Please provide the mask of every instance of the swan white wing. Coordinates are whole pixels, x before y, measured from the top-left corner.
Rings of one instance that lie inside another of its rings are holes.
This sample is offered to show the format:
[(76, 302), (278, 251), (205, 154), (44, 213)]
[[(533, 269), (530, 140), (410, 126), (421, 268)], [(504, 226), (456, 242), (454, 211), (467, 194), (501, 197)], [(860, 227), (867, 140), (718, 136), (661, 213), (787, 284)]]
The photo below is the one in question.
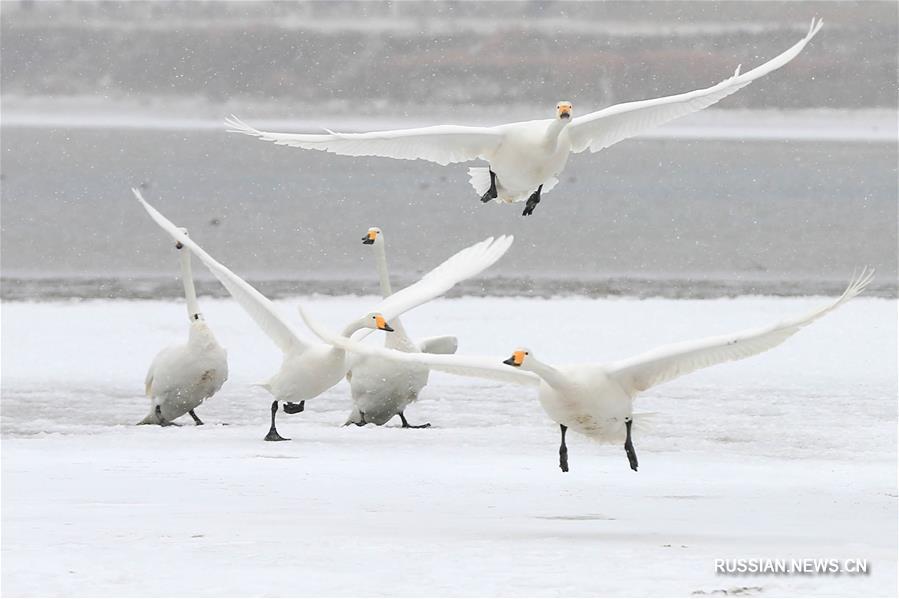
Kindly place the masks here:
[(748, 85), (753, 81), (778, 69), (794, 59), (821, 28), (822, 21), (813, 19), (809, 31), (805, 37), (783, 53), (758, 67), (741, 75), (738, 68), (733, 76), (709, 88), (661, 98), (619, 104), (574, 119), (567, 129), (572, 143), (572, 152), (582, 152), (588, 148), (593, 152), (597, 152), (614, 144), (675, 119), (708, 107)]
[(500, 259), (506, 252), (514, 241), (514, 236), (506, 235), (495, 238), (491, 237), (460, 251), (429, 272), (417, 282), (401, 290), (382, 300), (372, 311), (380, 312), (388, 322), (409, 310), (443, 294), (462, 281), (477, 275)]
[(535, 374), (517, 369), (503, 364), (501, 359), (493, 357), (467, 356), (439, 354), (402, 352), (365, 344), (330, 332), (308, 316), (300, 306), (300, 313), (309, 328), (325, 342), (355, 354), (381, 358), (397, 362), (425, 365), (432, 369), (457, 375), (494, 380), (509, 383), (531, 386), (538, 386), (541, 380)]
[(147, 374), (145, 378), (145, 395), (148, 397), (152, 397), (152, 386), (155, 374), (155, 370), (156, 364), (157, 359), (155, 357), (154, 360), (151, 364), (148, 370)]
[(145, 200), (137, 189), (132, 189), (133, 193), (156, 223), (177, 241), (189, 248), (205, 265), (256, 323), (284, 353), (301, 353), (309, 346), (296, 332), (293, 328), (278, 312), (273, 303), (254, 288), (223, 265), (218, 262), (182, 231)]
[(458, 348), (458, 339), (454, 336), (440, 336), (422, 339), (418, 344), (422, 352), (433, 354), (455, 354)]
[(399, 130), (359, 133), (344, 133), (330, 132), (323, 134), (282, 133), (261, 131), (253, 128), (233, 115), (225, 121), (229, 131), (248, 135), (280, 145), (325, 151), (340, 155), (355, 156), (376, 156), (410, 160), (421, 159), (444, 165), (487, 157), (503, 142), (504, 134), (497, 128), (445, 125)]
[(632, 358), (610, 364), (608, 368), (609, 375), (619, 381), (623, 387), (633, 393), (644, 390), (706, 367), (725, 362), (742, 359), (764, 352), (777, 346), (806, 326), (830, 312), (861, 293), (873, 278), (874, 270), (864, 269), (861, 274), (853, 279), (840, 298), (832, 303), (801, 317), (783, 321), (773, 325), (731, 334), (664, 346)]

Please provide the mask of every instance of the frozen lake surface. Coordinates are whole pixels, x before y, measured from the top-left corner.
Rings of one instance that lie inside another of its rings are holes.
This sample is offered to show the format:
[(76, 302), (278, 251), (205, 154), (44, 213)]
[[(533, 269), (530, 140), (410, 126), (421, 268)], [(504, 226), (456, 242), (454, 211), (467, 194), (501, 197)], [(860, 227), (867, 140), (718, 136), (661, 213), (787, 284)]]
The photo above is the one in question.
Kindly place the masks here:
[[(641, 471), (629, 471), (623, 449), (568, 436), (572, 472), (563, 475), (557, 468), (558, 428), (542, 413), (532, 390), (434, 373), (422, 399), (407, 412), (413, 422), (431, 421), (432, 429), (340, 428), (351, 406), (345, 382), (308, 404), (303, 415), (279, 415), (281, 432), (292, 442), (264, 443), (270, 396), (253, 385), (277, 370), (279, 353), (232, 301), (202, 297), (201, 307), (230, 357), (231, 377), (220, 394), (198, 409), (206, 427), (132, 427), (149, 409), (142, 387), (146, 368), (156, 351), (186, 334), (182, 304), (168, 301), (4, 302), (2, 314), (2, 585), (7, 595), (536, 595), (690, 595), (724, 590), (767, 595), (896, 595), (896, 302), (862, 296), (762, 356), (709, 369), (654, 389), (638, 400), (637, 409), (656, 413), (649, 428), (634, 434)], [(550, 363), (621, 358), (664, 343), (743, 329), (804, 313), (826, 298), (745, 297), (710, 300), (460, 298), (435, 301), (406, 316), (405, 325), (415, 337), (451, 333), (460, 337), (460, 352), (505, 356), (516, 345), (529, 345)], [(868, 559), (867, 576), (715, 576), (715, 558), (806, 558)], [(333, 328), (366, 309), (371, 297), (315, 297), (278, 300), (283, 313), (295, 317), (298, 301)]]

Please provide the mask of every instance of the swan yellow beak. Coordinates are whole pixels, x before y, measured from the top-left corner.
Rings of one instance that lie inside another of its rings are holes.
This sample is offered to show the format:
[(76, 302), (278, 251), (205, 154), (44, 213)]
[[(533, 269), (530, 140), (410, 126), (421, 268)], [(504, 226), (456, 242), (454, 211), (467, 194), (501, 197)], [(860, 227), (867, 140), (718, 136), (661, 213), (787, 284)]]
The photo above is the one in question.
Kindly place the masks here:
[(503, 363), (511, 366), (520, 367), (523, 362), (524, 356), (524, 351), (515, 351), (511, 357), (503, 362)]
[(376, 325), (377, 329), (393, 333), (394, 329), (388, 325), (386, 321), (382, 315), (379, 314), (375, 316)]
[(365, 237), (362, 238), (363, 244), (368, 245), (374, 244), (377, 237), (377, 231), (373, 230), (369, 230)]
[(558, 114), (559, 118), (566, 119), (571, 118), (572, 107), (571, 103), (564, 102), (559, 104), (558, 110)]

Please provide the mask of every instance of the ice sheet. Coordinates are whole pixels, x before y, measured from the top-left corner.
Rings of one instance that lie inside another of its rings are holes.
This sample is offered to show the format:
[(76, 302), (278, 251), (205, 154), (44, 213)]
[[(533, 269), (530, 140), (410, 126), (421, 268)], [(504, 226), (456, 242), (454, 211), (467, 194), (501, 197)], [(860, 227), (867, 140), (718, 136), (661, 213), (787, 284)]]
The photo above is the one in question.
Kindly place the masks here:
[[(433, 429), (341, 428), (350, 406), (345, 383), (309, 403), (303, 415), (279, 415), (281, 433), (294, 439), (280, 444), (263, 443), (271, 397), (251, 385), (277, 369), (279, 354), (232, 301), (201, 298), (201, 308), (229, 353), (232, 376), (220, 394), (198, 409), (206, 427), (132, 427), (147, 411), (141, 381), (154, 352), (185, 334), (183, 305), (166, 301), (7, 302), (2, 305), (2, 579), (4, 594), (151, 595), (681, 595), (749, 587), (748, 593), (804, 595), (896, 594), (896, 302), (862, 296), (765, 355), (701, 372), (653, 390), (638, 400), (638, 410), (656, 412), (651, 428), (634, 437), (641, 471), (630, 472), (623, 450), (568, 435), (572, 471), (564, 476), (557, 468), (558, 428), (546, 418), (529, 389), (434, 374), (420, 401), (407, 414), (412, 422), (431, 421)], [(404, 322), (413, 335), (457, 334), (461, 352), (506, 356), (511, 348), (526, 344), (550, 363), (620, 358), (664, 343), (747, 328), (802, 313), (827, 299), (744, 297), (714, 300), (460, 298), (433, 302), (408, 315)], [(866, 576), (715, 576), (715, 558), (867, 558), (872, 572)], [(293, 319), (298, 301), (333, 328), (367, 309), (372, 297), (310, 297), (276, 302)]]

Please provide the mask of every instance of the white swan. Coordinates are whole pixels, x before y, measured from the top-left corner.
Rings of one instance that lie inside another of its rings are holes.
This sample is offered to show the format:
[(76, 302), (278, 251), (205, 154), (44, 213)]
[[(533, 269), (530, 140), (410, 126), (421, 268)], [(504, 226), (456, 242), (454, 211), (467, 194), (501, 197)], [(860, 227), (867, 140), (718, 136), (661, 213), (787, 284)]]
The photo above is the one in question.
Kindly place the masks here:
[[(425, 365), (401, 363), (377, 357), (352, 356), (352, 366), (346, 377), (350, 382), (354, 408), (346, 424), (361, 426), (370, 423), (381, 426), (398, 414), (404, 428), (427, 428), (431, 424), (410, 425), (403, 412), (409, 404), (416, 401), (421, 390), (427, 385), (429, 370)], [(450, 354), (456, 351), (458, 344), (456, 337), (450, 336), (433, 337), (416, 342), (409, 337), (398, 317), (388, 322), (395, 331), (385, 337), (385, 347), (399, 351)], [(375, 253), (381, 293), (386, 298), (392, 294), (386, 259), (385, 240), (383, 233), (378, 227), (371, 227), (363, 238), (363, 243), (372, 247)]]
[(874, 271), (865, 269), (858, 277), (854, 277), (839, 299), (804, 316), (773, 325), (731, 334), (664, 346), (629, 359), (603, 364), (583, 364), (554, 367), (538, 360), (530, 350), (522, 348), (515, 350), (510, 358), (501, 363), (498, 358), (453, 355), (449, 356), (399, 352), (360, 344), (352, 340), (332, 334), (303, 313), (303, 317), (309, 327), (324, 340), (346, 350), (408, 363), (423, 364), (433, 369), (460, 375), (478, 377), (538, 387), (541, 407), (561, 428), (560, 467), (564, 473), (568, 471), (568, 457), (565, 437), (568, 427), (599, 442), (614, 443), (623, 441), (631, 468), (636, 471), (638, 464), (631, 437), (631, 424), (638, 415), (633, 412), (633, 400), (642, 391), (705, 367), (749, 357), (776, 347), (803, 328), (861, 293), (872, 279)]
[[(344, 350), (320, 343), (309, 343), (300, 336), (289, 322), (280, 315), (272, 303), (254, 288), (213, 258), (154, 208), (145, 201), (137, 189), (131, 190), (157, 224), (192, 251), (207, 267), (255, 322), (284, 353), (282, 368), (263, 385), (275, 398), (271, 407), (271, 425), (266, 440), (275, 441), (284, 440), (275, 429), (275, 418), (279, 401), (284, 403), (284, 411), (288, 413), (303, 412), (305, 400), (316, 397), (336, 384), (344, 377), (349, 368)], [(362, 329), (393, 331), (387, 322), (407, 311), (444, 293), (460, 281), (476, 275), (494, 263), (506, 252), (513, 242), (513, 236), (501, 236), (495, 240), (491, 237), (459, 252), (425, 275), (421, 280), (381, 301), (373, 311), (349, 323), (342, 331), (346, 337)]]
[[(179, 240), (175, 245), (180, 254), (182, 283), (184, 287), (190, 326), (187, 343), (166, 348), (157, 354), (150, 366), (145, 381), (145, 391), (151, 402), (150, 413), (138, 424), (151, 424), (168, 425), (185, 413), (189, 413), (196, 425), (204, 424), (194, 411), (206, 399), (211, 397), (222, 387), (228, 376), (227, 352), (218, 343), (199, 310), (191, 269), (190, 253)], [(179, 229), (183, 236), (187, 236), (186, 229)]]
[(660, 98), (619, 104), (572, 119), (572, 105), (567, 102), (557, 103), (555, 118), (514, 123), (490, 127), (444, 125), (421, 128), (361, 133), (294, 134), (260, 131), (247, 125), (233, 115), (225, 121), (230, 131), (249, 135), (278, 144), (351, 156), (377, 156), (411, 160), (422, 159), (442, 165), (479, 159), (488, 161), (489, 167), (469, 168), (470, 182), (483, 201), (517, 202), (528, 199), (523, 215), (530, 215), (541, 198), (541, 193), (550, 191), (556, 184), (570, 154), (586, 151), (597, 152), (616, 143), (678, 118), (711, 106), (757, 79), (783, 66), (795, 58), (820, 29), (822, 21), (813, 19), (807, 35), (786, 51), (751, 71), (741, 74), (739, 66), (733, 76), (709, 88)]

